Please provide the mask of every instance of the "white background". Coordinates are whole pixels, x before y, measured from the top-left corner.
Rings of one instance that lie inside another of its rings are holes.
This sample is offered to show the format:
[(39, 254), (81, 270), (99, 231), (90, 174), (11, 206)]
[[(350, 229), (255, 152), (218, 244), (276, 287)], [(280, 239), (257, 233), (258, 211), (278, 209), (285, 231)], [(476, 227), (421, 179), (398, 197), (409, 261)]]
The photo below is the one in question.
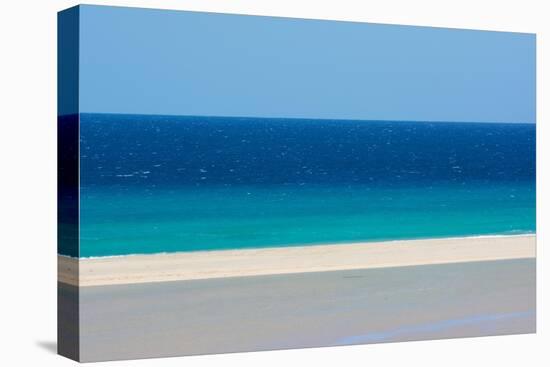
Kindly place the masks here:
[[(70, 365), (75, 363), (55, 355), (56, 325), (56, 12), (78, 3), (60, 0), (14, 1), (0, 3), (0, 261), (0, 366)], [(548, 308), (548, 292), (544, 292), (548, 263), (543, 246), (549, 229), (548, 196), (541, 188), (548, 187), (548, 162), (543, 158), (549, 156), (548, 113), (549, 21), (545, 18), (550, 12), (544, 8), (547, 1), (432, 0), (338, 1), (272, 0), (196, 1), (93, 1), (97, 4), (104, 4), (326, 19), (528, 32), (537, 33), (538, 73), (537, 119), (538, 149), (538, 334), (330, 348), (130, 361), (109, 363), (120, 366), (248, 366), (310, 365), (326, 366), (402, 365), (413, 366), (548, 366), (550, 346)]]

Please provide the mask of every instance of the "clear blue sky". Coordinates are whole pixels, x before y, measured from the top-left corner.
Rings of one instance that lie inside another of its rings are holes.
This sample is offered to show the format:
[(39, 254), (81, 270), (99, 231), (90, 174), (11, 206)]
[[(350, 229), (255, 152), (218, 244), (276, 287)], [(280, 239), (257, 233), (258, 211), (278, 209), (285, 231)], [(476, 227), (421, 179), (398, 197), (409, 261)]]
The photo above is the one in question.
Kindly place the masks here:
[(92, 6), (82, 6), (80, 14), (80, 112), (197, 115), (283, 117), (449, 121), (535, 122), (535, 35), (529, 34), (464, 30), (266, 17)]

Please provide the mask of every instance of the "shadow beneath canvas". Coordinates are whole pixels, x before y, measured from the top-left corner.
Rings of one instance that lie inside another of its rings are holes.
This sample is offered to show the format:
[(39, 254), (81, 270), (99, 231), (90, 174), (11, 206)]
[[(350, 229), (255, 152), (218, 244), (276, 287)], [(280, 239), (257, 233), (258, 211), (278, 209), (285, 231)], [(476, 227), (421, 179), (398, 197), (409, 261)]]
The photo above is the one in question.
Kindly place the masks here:
[(53, 341), (36, 341), (36, 345), (48, 352), (55, 354), (57, 354), (57, 342)]

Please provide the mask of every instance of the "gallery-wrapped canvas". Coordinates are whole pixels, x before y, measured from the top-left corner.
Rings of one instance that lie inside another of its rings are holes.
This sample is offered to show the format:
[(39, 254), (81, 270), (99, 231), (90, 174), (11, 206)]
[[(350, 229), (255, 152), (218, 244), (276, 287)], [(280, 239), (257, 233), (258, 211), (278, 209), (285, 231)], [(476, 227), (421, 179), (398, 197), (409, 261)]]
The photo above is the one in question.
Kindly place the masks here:
[(535, 118), (535, 35), (518, 33), (98, 6), (77, 6), (58, 13), (58, 351), (78, 362), (315, 347), (535, 332), (536, 131)]

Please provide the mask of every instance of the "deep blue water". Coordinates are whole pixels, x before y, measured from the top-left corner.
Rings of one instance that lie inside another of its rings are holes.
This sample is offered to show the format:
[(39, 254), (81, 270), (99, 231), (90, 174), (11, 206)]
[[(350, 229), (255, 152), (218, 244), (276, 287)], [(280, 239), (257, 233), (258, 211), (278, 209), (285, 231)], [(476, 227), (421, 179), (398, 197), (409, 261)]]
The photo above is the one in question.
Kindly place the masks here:
[(83, 114), (80, 118), (80, 256), (90, 256), (275, 246), (414, 238), (535, 232), (535, 124), (449, 123), (280, 119)]

